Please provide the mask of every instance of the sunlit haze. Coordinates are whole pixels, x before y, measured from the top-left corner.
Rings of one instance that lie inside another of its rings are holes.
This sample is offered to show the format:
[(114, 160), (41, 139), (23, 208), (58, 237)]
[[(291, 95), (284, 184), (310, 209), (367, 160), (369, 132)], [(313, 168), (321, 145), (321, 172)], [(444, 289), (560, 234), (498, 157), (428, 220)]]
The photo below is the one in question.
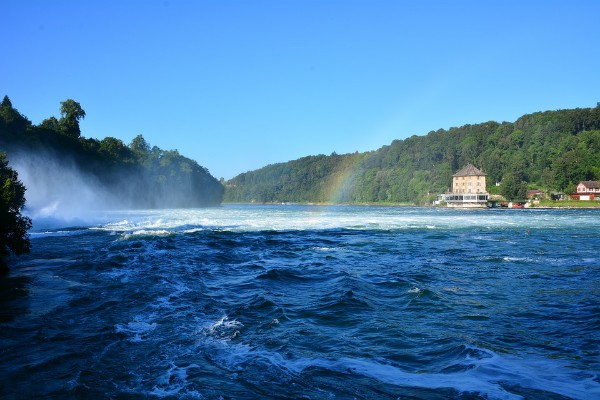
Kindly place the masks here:
[(175, 149), (206, 167), (215, 177), (228, 179), (242, 172), (308, 155), (372, 151), (397, 139), (426, 134), (432, 130), (488, 121), (511, 121), (528, 112), (594, 106), (600, 101), (600, 54), (597, 49), (600, 38), (600, 1), (592, 1), (145, 1), (54, 1), (4, 0), (0, 12), (0, 33), (4, 39), (0, 72), (0, 96), (8, 95), (16, 108), (36, 124), (53, 115), (59, 117), (60, 102), (70, 98), (79, 102), (88, 115), (81, 123), (82, 136), (100, 139), (112, 135), (128, 144), (139, 133), (151, 144), (164, 149)]

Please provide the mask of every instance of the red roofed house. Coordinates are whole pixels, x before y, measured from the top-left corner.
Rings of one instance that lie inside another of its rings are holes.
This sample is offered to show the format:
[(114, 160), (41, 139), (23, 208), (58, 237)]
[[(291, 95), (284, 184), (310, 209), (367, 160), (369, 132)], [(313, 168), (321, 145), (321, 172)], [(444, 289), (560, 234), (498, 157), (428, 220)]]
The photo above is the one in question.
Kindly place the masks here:
[(600, 200), (600, 181), (580, 181), (577, 186), (576, 193), (571, 195), (572, 200), (580, 200), (584, 201), (595, 200)]

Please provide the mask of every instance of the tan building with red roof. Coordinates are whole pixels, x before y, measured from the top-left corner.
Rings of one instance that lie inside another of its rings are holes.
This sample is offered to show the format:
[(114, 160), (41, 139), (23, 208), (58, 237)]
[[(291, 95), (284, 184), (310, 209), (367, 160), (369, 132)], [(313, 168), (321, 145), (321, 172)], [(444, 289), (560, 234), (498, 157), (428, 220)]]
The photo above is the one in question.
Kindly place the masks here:
[(446, 203), (448, 207), (464, 207), (468, 208), (487, 207), (489, 196), (486, 189), (486, 174), (474, 166), (470, 163), (453, 175), (452, 188), (452, 193), (443, 194), (438, 196), (437, 204)]
[(486, 176), (488, 176), (469, 162), (466, 166), (453, 175), (452, 193), (456, 194), (463, 193), (487, 193), (486, 188)]

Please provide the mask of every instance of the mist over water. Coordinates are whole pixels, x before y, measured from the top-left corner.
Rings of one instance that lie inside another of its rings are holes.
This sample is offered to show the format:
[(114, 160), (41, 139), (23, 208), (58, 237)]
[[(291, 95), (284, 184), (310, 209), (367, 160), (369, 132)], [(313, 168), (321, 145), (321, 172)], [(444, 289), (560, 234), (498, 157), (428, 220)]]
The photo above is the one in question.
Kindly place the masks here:
[(62, 153), (49, 149), (37, 150), (12, 149), (9, 154), (9, 163), (18, 173), (27, 190), (24, 213), (32, 218), (35, 226), (44, 226), (85, 225), (101, 223), (107, 211), (141, 209), (158, 209), (187, 207), (216, 206), (220, 204), (223, 187), (207, 171), (192, 161), (171, 153), (164, 157), (169, 159), (165, 161), (159, 156), (145, 164), (141, 163), (112, 163), (100, 158), (87, 160), (83, 154), (78, 154), (76, 159), (70, 156), (68, 151)]
[(17, 152), (10, 155), (10, 165), (19, 173), (19, 178), (27, 188), (25, 214), (31, 217), (35, 223), (55, 221), (56, 224), (73, 223), (85, 223), (93, 221), (94, 214), (99, 211), (125, 207), (125, 203), (103, 186), (93, 174), (83, 171), (68, 157), (62, 158), (48, 152)]
[(96, 221), (75, 227), (71, 224), (32, 230), (32, 253), (16, 261), (0, 303), (0, 398), (113, 398), (218, 399), (222, 398), (401, 399), (594, 399), (600, 397), (600, 259), (597, 252), (600, 241), (597, 210), (460, 210), (386, 207), (324, 206), (224, 206), (218, 208), (120, 211), (114, 210), (95, 214)]

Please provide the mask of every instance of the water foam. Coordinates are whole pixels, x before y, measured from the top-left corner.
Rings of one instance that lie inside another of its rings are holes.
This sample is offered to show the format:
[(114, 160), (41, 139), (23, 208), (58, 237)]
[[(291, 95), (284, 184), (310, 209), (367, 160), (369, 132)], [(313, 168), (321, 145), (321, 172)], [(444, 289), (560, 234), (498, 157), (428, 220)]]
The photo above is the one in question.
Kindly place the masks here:
[(164, 397), (170, 397), (185, 394), (185, 398), (204, 398), (201, 394), (194, 390), (188, 390), (188, 388), (191, 384), (188, 380), (188, 370), (191, 369), (198, 368), (198, 365), (194, 364), (189, 365), (186, 367), (179, 367), (172, 363), (171, 362), (169, 369), (159, 377), (156, 384), (149, 393), (150, 395), (163, 398)]
[[(123, 234), (132, 237), (140, 235), (163, 235), (175, 233), (192, 233), (204, 230), (238, 231), (336, 229), (377, 230), (406, 230), (421, 229), (444, 232), (449, 229), (458, 229), (478, 227), (483, 231), (521, 228), (528, 233), (542, 228), (563, 227), (569, 225), (584, 227), (591, 222), (581, 217), (575, 218), (564, 216), (550, 219), (538, 218), (533, 214), (516, 215), (509, 212), (498, 212), (486, 210), (470, 211), (414, 208), (410, 207), (320, 206), (298, 205), (293, 206), (225, 205), (217, 208), (116, 211), (108, 211), (88, 213), (86, 220), (72, 221), (34, 219), (34, 230), (38, 231), (45, 226), (60, 227), (78, 225)], [(264, 218), (265, 212), (269, 212), (269, 218)]]
[(130, 342), (140, 342), (146, 340), (149, 334), (156, 329), (158, 323), (152, 322), (147, 322), (148, 318), (140, 316), (136, 316), (133, 321), (129, 322), (126, 324), (116, 324), (115, 327), (116, 332), (126, 334), (130, 336)]
[(30, 233), (30, 238), (35, 239), (47, 237), (61, 237), (76, 236), (85, 234), (89, 232), (87, 229), (73, 229), (69, 230), (49, 230), (35, 231)]

